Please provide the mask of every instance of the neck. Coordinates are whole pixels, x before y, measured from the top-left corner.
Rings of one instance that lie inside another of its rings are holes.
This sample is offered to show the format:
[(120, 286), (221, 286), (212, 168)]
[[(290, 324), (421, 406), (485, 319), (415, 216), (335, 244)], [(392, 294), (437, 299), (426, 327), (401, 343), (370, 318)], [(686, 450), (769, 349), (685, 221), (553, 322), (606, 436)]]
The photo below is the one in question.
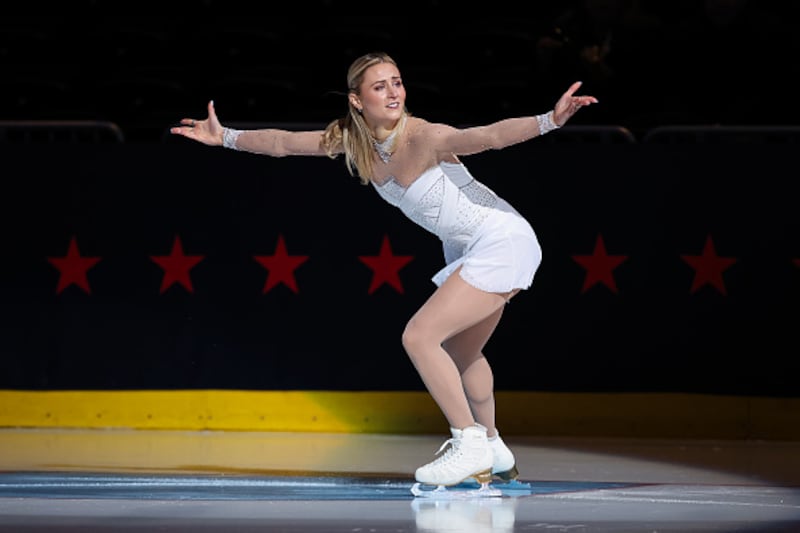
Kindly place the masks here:
[(383, 124), (377, 126), (373, 129), (371, 133), (375, 141), (379, 142), (383, 142), (390, 136), (397, 131), (400, 126), (404, 121), (407, 115), (403, 114), (400, 119), (387, 126)]
[(394, 128), (389, 129), (382, 127), (377, 127), (372, 133), (373, 139), (378, 142), (383, 142), (394, 132)]
[(386, 163), (390, 162), (393, 153), (395, 149), (396, 138), (402, 131), (405, 120), (405, 114), (395, 125), (391, 130), (383, 130), (384, 132), (388, 131), (388, 134), (380, 141), (378, 141), (376, 136), (372, 138), (373, 145), (378, 155), (383, 162)]

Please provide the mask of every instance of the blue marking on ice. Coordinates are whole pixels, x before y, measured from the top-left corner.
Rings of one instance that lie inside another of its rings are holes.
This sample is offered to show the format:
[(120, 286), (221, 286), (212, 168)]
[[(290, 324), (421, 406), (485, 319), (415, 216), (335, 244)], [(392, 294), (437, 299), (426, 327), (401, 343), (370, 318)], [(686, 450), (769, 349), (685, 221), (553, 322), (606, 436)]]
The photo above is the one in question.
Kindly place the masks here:
[[(198, 475), (162, 475), (50, 472), (0, 473), (0, 497), (15, 498), (126, 499), (174, 500), (409, 500), (414, 498), (410, 491), (414, 479), (347, 476), (253, 476), (222, 474)], [(515, 497), (564, 492), (574, 492), (632, 486), (628, 483), (558, 481), (513, 481), (508, 483), (496, 483), (491, 486), (501, 489), (504, 497)], [(473, 489), (478, 487), (477, 483), (463, 483), (447, 490)]]

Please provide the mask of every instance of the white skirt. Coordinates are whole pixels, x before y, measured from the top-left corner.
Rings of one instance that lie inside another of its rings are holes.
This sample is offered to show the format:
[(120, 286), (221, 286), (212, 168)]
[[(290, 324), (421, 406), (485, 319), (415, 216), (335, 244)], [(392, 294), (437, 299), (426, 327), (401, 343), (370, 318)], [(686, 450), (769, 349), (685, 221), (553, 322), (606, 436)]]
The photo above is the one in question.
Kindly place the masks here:
[(504, 293), (516, 289), (528, 289), (542, 260), (542, 251), (536, 235), (529, 222), (507, 203), (501, 199), (480, 226), (471, 240), (465, 246), (444, 242), (444, 253), (446, 266), (433, 276), (432, 281), (439, 287), (457, 269), (461, 266), (460, 277), (474, 287), (487, 292)]

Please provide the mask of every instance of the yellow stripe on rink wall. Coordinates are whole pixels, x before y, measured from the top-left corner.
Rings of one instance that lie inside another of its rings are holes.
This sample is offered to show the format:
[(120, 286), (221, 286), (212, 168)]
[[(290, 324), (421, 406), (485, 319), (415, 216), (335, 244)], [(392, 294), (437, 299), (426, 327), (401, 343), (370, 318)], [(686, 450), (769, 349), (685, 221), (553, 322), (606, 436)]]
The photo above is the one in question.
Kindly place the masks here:
[[(371, 392), (323, 391), (154, 390), (134, 391), (30, 391), (0, 390), (0, 427), (33, 428), (113, 428), (191, 430), (221, 430), (355, 433), (440, 434), (447, 423), (427, 393), (414, 391)], [(555, 436), (725, 438), (740, 439), (800, 440), (800, 398), (779, 398), (660, 393), (553, 393), (518, 391), (498, 391), (497, 396), (497, 423), (503, 434), (510, 435)]]
[(229, 390), (144, 390), (140, 391), (0, 391), (0, 427), (129, 428), (195, 430), (231, 430), (337, 432), (412, 433), (422, 428), (437, 427), (441, 429), (443, 419), (427, 394), (414, 392), (245, 391)]

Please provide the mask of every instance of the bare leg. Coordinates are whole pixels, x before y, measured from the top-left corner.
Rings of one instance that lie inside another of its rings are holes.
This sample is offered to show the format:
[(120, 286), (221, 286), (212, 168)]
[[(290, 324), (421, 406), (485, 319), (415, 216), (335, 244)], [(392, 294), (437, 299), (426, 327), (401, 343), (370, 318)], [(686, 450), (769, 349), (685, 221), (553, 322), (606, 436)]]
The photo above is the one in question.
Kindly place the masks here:
[[(487, 320), (490, 325), (493, 320), (492, 331), (499, 317), (498, 311), (502, 310), (511, 294), (488, 293), (475, 288), (464, 281), (456, 271), (438, 288), (410, 320), (402, 336), (403, 345), (426, 387), (452, 427), (462, 429), (476, 422), (466, 394), (458, 365), (442, 346), (445, 341)], [(478, 370), (477, 375), (486, 372)]]

